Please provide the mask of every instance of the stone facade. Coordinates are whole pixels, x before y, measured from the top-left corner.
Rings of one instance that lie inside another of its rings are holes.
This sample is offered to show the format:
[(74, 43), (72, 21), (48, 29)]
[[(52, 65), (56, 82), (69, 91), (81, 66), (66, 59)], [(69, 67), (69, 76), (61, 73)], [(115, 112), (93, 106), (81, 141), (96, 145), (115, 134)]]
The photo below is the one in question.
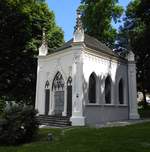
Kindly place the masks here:
[[(96, 124), (105, 122), (109, 121), (113, 121), (131, 119), (138, 119), (139, 117), (137, 112), (136, 81), (136, 66), (134, 60), (134, 54), (130, 51), (127, 57), (125, 58), (119, 56), (112, 51), (106, 46), (97, 40), (85, 34), (81, 24), (78, 17), (77, 21), (78, 20), (75, 32), (74, 33), (73, 39), (65, 44), (60, 48), (57, 49), (55, 53), (51, 54), (47, 54), (48, 50), (45, 40), (39, 50), (37, 76), (36, 99), (36, 103), (35, 108), (38, 109), (40, 115), (58, 115), (65, 116), (69, 115), (72, 126), (83, 126), (87, 124)], [(79, 29), (77, 26), (81, 27)]]

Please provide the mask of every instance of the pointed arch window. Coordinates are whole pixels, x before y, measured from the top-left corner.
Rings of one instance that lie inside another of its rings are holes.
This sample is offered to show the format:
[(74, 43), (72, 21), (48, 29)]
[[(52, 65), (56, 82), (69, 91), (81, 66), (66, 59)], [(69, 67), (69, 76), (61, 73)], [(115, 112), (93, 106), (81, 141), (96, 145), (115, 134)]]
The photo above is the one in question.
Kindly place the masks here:
[(54, 78), (52, 86), (52, 90), (63, 90), (64, 89), (64, 85), (65, 83), (61, 73), (59, 72), (58, 71)]
[(89, 88), (88, 93), (89, 103), (96, 103), (96, 75), (97, 74), (93, 73), (90, 75), (89, 82)]
[(49, 85), (50, 86), (48, 79), (45, 84), (45, 89), (49, 89)]
[(72, 86), (72, 79), (70, 75), (67, 82), (67, 86)]
[(45, 115), (48, 115), (49, 111), (50, 97), (50, 87), (49, 89), (50, 84), (48, 80), (47, 80), (45, 84)]
[(119, 104), (124, 104), (124, 99), (123, 86), (123, 81), (124, 80), (120, 79), (119, 84)]
[(105, 100), (106, 104), (111, 104), (111, 80), (110, 76), (107, 76), (106, 80), (105, 81)]
[(72, 78), (70, 75), (67, 81), (67, 115), (70, 116), (72, 115)]

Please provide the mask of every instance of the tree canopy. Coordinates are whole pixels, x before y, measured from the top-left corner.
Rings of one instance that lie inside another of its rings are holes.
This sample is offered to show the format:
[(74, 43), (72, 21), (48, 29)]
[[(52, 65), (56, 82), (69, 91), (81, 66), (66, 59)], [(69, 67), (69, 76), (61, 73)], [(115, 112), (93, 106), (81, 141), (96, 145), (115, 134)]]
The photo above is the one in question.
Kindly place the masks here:
[(42, 29), (45, 28), (47, 36), (48, 44), (49, 48), (55, 48), (59, 46), (64, 42), (62, 30), (56, 25), (54, 13), (50, 11), (46, 3), (42, 0), (2, 0), (0, 3), (0, 96), (4, 96), (12, 100), (24, 100), (30, 102), (34, 102), (35, 93), (36, 75), (36, 71), (37, 65), (36, 56), (38, 52), (37, 49), (41, 45), (42, 33)]
[[(149, 80), (150, 74), (150, 10), (150, 5), (149, 0), (133, 0), (135, 1), (131, 1), (127, 7), (125, 20), (124, 25), (121, 29), (120, 32), (121, 37), (120, 38), (120, 42), (124, 42), (121, 40), (126, 39), (127, 35), (126, 34), (127, 32), (131, 42), (131, 48), (133, 52), (134, 52), (136, 56), (137, 70), (138, 90), (143, 92), (144, 96), (145, 104), (146, 102), (145, 92), (149, 92), (150, 90), (150, 84)], [(132, 25), (132, 27), (128, 29), (127, 27), (130, 25)]]
[(81, 1), (82, 5), (80, 7), (83, 13), (82, 17), (84, 28), (86, 33), (94, 37), (110, 46), (113, 46), (115, 41), (116, 35), (116, 29), (113, 28), (111, 23), (113, 19), (115, 22), (119, 22), (119, 18), (120, 18), (123, 12), (123, 7), (122, 7), (119, 5), (117, 0), (83, 0)]

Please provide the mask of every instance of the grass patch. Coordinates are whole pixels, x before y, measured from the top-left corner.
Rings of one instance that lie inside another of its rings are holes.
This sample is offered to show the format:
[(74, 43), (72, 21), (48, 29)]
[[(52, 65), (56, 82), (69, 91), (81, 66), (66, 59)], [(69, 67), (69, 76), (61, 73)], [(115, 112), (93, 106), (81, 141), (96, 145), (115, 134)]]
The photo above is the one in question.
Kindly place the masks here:
[[(100, 129), (92, 128), (81, 127), (64, 129), (40, 129), (38, 137), (31, 143), (18, 146), (0, 146), (0, 152), (142, 152), (150, 152), (150, 122), (147, 123), (139, 124), (128, 126), (123, 127), (101, 128)], [(47, 140), (47, 134), (50, 132), (54, 134), (54, 139), (50, 144)]]

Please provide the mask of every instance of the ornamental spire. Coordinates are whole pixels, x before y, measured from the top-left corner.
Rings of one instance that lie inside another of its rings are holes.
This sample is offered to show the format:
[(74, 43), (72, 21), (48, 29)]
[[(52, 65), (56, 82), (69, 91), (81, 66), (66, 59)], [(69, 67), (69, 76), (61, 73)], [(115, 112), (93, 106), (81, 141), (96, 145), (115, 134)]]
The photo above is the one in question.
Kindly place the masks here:
[(74, 31), (74, 40), (72, 41), (77, 42), (83, 42), (84, 40), (84, 31), (82, 22), (81, 17), (82, 16), (81, 13), (80, 9), (77, 9), (77, 13), (76, 24)]
[(45, 29), (43, 28), (42, 40), (42, 44), (39, 49), (39, 56), (46, 56), (48, 53), (48, 47), (46, 39)]
[(42, 35), (42, 44), (47, 45), (46, 36), (45, 32), (45, 28), (43, 28)]
[(75, 31), (79, 30), (77, 31), (79, 31), (83, 30), (83, 26), (81, 18), (81, 15), (82, 17), (80, 9), (77, 9), (77, 15), (76, 22)]

